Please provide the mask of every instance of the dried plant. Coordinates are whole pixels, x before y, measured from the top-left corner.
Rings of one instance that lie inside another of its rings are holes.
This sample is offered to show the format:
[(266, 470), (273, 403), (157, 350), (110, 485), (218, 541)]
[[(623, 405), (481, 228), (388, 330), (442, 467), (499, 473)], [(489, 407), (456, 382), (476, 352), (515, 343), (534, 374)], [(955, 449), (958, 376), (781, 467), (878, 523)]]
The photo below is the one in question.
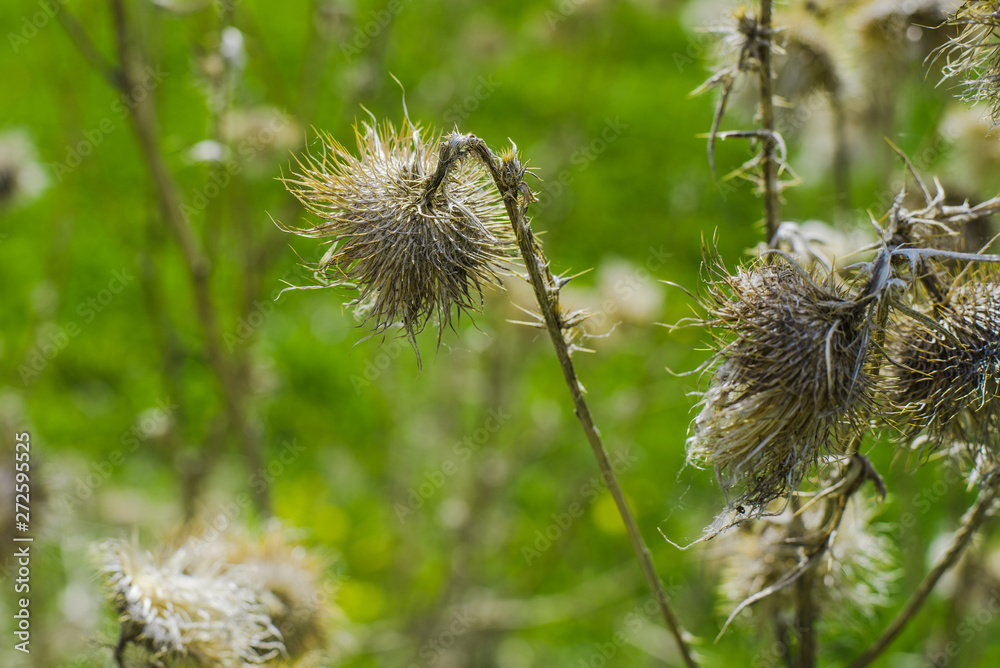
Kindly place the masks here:
[[(512, 258), (512, 234), (504, 222), (504, 208), (483, 167), (456, 152), (439, 154), (440, 135), (433, 136), (407, 122), (397, 131), (390, 125), (363, 124), (355, 129), (359, 155), (353, 155), (329, 135), (321, 136), (320, 155), (309, 155), (299, 165), (300, 173), (285, 179), (286, 186), (320, 222), (313, 227), (288, 230), (307, 237), (332, 239), (330, 248), (315, 270), (322, 285), (357, 288), (361, 295), (352, 303), (359, 305), (366, 321), (372, 320), (374, 333), (385, 333), (391, 326), (400, 325), (416, 351), (416, 337), (432, 317), (437, 319), (439, 343), (454, 314), (480, 309), (484, 285), (500, 286), (498, 278), (504, 264)], [(441, 182), (436, 174), (441, 160), (453, 162)]]
[[(361, 157), (355, 159), (329, 136), (325, 140), (334, 158), (308, 159), (298, 179), (286, 179), (286, 184), (324, 223), (314, 229), (297, 231), (308, 236), (335, 236), (335, 245), (320, 264), (320, 275), (335, 266), (345, 278), (329, 284), (359, 284), (363, 299), (372, 299), (376, 332), (383, 331), (399, 317), (411, 342), (430, 316), (437, 313), (442, 331), (449, 322), (453, 304), (461, 311), (475, 306), (469, 301), (472, 291), (481, 296), (480, 285), (497, 278), (500, 263), (509, 257), (509, 238), (515, 241), (538, 306), (532, 325), (547, 329), (578, 418), (614, 500), (647, 583), (687, 667), (698, 665), (654, 568), (650, 554), (623, 493), (587, 403), (571, 357), (586, 313), (564, 307), (559, 294), (572, 277), (555, 276), (531, 228), (526, 208), (536, 200), (524, 177), (529, 173), (514, 145), (496, 155), (480, 137), (455, 131), (440, 141), (437, 156), (431, 153), (425, 136), (407, 121), (408, 132), (398, 134), (387, 124), (379, 134), (373, 125), (356, 132)], [(511, 227), (502, 229), (495, 217), (496, 204), (501, 202)], [(483, 187), (483, 174), (487, 174), (495, 189), (491, 192)]]
[(990, 117), (994, 125), (1000, 124), (1000, 36), (996, 33), (1000, 25), (1000, 2), (972, 0), (966, 2), (948, 19), (948, 23), (959, 28), (959, 33), (940, 48), (937, 53), (943, 55), (945, 59), (943, 70), (946, 79), (956, 79), (962, 87), (962, 99), (970, 103), (984, 102), (988, 105)]
[(220, 573), (220, 564), (202, 561), (196, 552), (185, 548), (154, 554), (143, 550), (133, 543), (121, 541), (107, 541), (99, 547), (98, 556), (114, 606), (121, 616), (122, 630), (116, 656), (121, 666), (125, 647), (132, 642), (148, 650), (152, 661), (189, 659), (199, 666), (238, 666), (262, 664), (281, 655), (285, 651), (280, 634), (254, 590), (240, 585)]
[[(895, 574), (892, 543), (883, 529), (872, 521), (877, 511), (873, 503), (856, 496), (848, 500), (843, 518), (834, 532), (824, 532), (824, 527), (830, 520), (827, 503), (794, 511), (788, 506), (781, 514), (745, 524), (731, 534), (721, 538), (717, 550), (725, 558), (720, 590), (724, 612), (728, 615), (750, 597), (781, 582), (825, 542), (824, 552), (813, 573), (815, 603), (818, 612), (826, 618), (835, 618), (846, 625), (874, 617), (877, 609), (888, 602), (890, 584)], [(795, 612), (797, 593), (790, 588), (781, 588), (754, 608), (754, 617), (765, 620)], [(798, 532), (801, 537), (793, 541), (788, 540), (789, 532)], [(792, 527), (798, 521), (802, 526)]]
[(239, 666), (271, 664), (279, 660), (295, 661), (326, 645), (325, 628), (331, 616), (332, 606), (322, 593), (322, 564), (303, 549), (290, 543), (280, 527), (273, 527), (258, 539), (245, 531), (231, 530), (221, 535), (213, 530), (208, 539), (190, 535), (193, 526), (188, 526), (175, 538), (153, 551), (142, 550), (135, 541), (109, 540), (97, 545), (95, 551), (110, 599), (120, 617), (121, 633), (115, 655), (120, 666), (126, 666), (126, 652), (138, 653), (141, 660), (150, 665), (189, 663), (199, 666)]
[(708, 314), (703, 323), (715, 329), (716, 366), (709, 389), (705, 392), (688, 441), (689, 462), (712, 465), (731, 507), (749, 505), (751, 514), (760, 514), (769, 502), (797, 488), (805, 476), (828, 454), (841, 454), (850, 434), (862, 430), (873, 399), (873, 382), (865, 368), (869, 350), (869, 302), (857, 299), (832, 279), (824, 286), (790, 258), (779, 256), (730, 275), (717, 257), (709, 260), (708, 296), (702, 302)]
[[(823, 86), (833, 95), (842, 84), (829, 42), (809, 38), (803, 24), (822, 33), (833, 10), (818, 11), (792, 25), (785, 42), (787, 50), (809, 55), (810, 68), (784, 67), (785, 81), (775, 82), (766, 60), (777, 48), (741, 49), (701, 88), (722, 87), (709, 135), (710, 170), (714, 138), (732, 136), (775, 140), (777, 169), (757, 169), (768, 234), (754, 261), (730, 274), (714, 250), (705, 257), (706, 296), (699, 300), (705, 315), (692, 321), (713, 331), (711, 374), (688, 435), (688, 463), (711, 466), (728, 502), (702, 540), (740, 525), (741, 541), (722, 587), (733, 610), (726, 625), (751, 604), (775, 623), (788, 665), (817, 666), (818, 641), (814, 626), (824, 611), (849, 606), (865, 610), (885, 599), (883, 587), (859, 589), (857, 601), (829, 597), (850, 590), (848, 579), (861, 573), (884, 574), (890, 568), (873, 542), (837, 543), (850, 530), (842, 521), (863, 481), (870, 480), (883, 497), (886, 484), (860, 449), (868, 434), (884, 428), (905, 450), (928, 439), (952, 452), (961, 444), (974, 463), (972, 478), (981, 491), (950, 543), (897, 618), (851, 667), (867, 666), (899, 634), (980, 527), (1000, 489), (996, 444), (998, 429), (996, 412), (1000, 291), (993, 270), (982, 270), (983, 263), (1000, 263), (999, 255), (962, 252), (963, 229), (1000, 209), (1000, 198), (951, 206), (942, 183), (926, 184), (908, 157), (891, 143), (923, 201), (915, 207), (904, 185), (883, 217), (873, 221), (879, 241), (846, 250), (869, 259), (844, 267), (819, 241), (831, 237), (827, 229), (776, 221), (786, 152), (767, 109), (779, 89), (787, 97)], [(946, 77), (965, 77), (967, 100), (988, 100), (997, 119), (995, 3), (965, 3), (949, 21), (965, 28), (941, 50), (947, 55)], [(944, 18), (942, 3), (924, 2), (902, 8), (868, 2), (851, 16), (859, 31), (881, 32), (881, 44), (894, 35), (912, 41), (928, 28), (917, 16)], [(747, 70), (760, 75), (759, 129), (729, 133), (718, 132), (735, 76)], [(786, 31), (769, 23), (770, 3), (763, 1), (756, 29), (732, 33), (777, 38)], [(756, 168), (767, 161), (763, 156), (747, 163)], [(796, 651), (788, 646), (792, 626)]]
[(929, 327), (923, 322), (904, 317), (894, 336), (891, 372), (895, 381), (889, 393), (891, 410), (890, 418), (906, 438), (912, 438), (926, 430), (936, 443), (962, 442), (978, 450), (985, 447), (995, 456), (1000, 416), (997, 412), (1000, 392), (1000, 285), (988, 274), (981, 272), (968, 275), (951, 289), (948, 301), (927, 317), (934, 317), (937, 327)]

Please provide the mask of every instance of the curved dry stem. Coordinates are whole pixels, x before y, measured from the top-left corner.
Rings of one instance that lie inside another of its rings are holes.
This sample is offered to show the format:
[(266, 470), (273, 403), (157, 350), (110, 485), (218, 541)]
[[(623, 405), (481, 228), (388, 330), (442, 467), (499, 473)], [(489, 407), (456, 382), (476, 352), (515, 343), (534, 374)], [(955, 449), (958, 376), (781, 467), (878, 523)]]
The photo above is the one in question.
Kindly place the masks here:
[(920, 609), (942, 576), (954, 565), (977, 531), (988, 517), (990, 508), (1000, 489), (1000, 470), (994, 470), (987, 478), (976, 501), (963, 518), (961, 525), (952, 538), (951, 544), (924, 579), (904, 608), (874, 643), (860, 656), (851, 663), (847, 668), (862, 668), (871, 664), (892, 642)]
[(515, 146), (497, 158), (482, 139), (470, 134), (464, 135), (456, 133), (442, 143), (438, 170), (428, 188), (428, 194), (442, 182), (447, 171), (461, 156), (472, 155), (484, 165), (501, 195), (546, 328), (549, 334), (573, 402), (576, 414), (583, 428), (602, 474), (614, 499), (650, 590), (653, 594), (666, 624), (677, 644), (687, 668), (697, 668), (697, 664), (652, 563), (651, 556), (623, 493), (583, 394), (584, 389), (578, 378), (570, 355), (571, 347), (566, 331), (572, 328), (572, 314), (564, 312), (559, 301), (559, 292), (569, 279), (554, 276), (549, 269), (549, 262), (536, 242), (526, 214), (527, 205), (534, 199), (524, 179), (526, 169), (518, 159)]

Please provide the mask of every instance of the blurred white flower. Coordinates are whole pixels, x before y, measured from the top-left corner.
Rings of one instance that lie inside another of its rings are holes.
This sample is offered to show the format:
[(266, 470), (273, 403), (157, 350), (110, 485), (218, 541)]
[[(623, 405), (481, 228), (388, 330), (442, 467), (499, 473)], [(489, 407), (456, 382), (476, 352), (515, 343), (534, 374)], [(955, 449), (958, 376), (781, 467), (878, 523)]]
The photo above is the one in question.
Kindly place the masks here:
[(18, 204), (30, 201), (38, 196), (48, 185), (48, 177), (42, 166), (37, 160), (35, 148), (27, 134), (21, 130), (13, 130), (0, 134), (0, 210), (10, 205)]
[(220, 573), (222, 564), (208, 561), (187, 547), (154, 555), (130, 542), (109, 540), (97, 547), (101, 568), (123, 623), (123, 636), (153, 653), (156, 658), (190, 658), (198, 665), (232, 667), (265, 663), (285, 652), (281, 636), (253, 589), (243, 586)]

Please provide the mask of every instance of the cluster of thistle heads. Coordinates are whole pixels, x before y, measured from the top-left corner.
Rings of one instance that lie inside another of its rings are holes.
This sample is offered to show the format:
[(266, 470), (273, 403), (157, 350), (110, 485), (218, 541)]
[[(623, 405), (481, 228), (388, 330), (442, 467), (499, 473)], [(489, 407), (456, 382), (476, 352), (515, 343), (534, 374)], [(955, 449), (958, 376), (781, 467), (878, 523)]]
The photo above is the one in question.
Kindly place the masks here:
[(280, 528), (272, 527), (260, 538), (235, 530), (171, 540), (154, 551), (144, 550), (134, 541), (107, 540), (95, 548), (109, 597), (120, 618), (121, 627), (115, 655), (120, 665), (179, 665), (232, 667), (269, 664), (312, 666), (326, 643), (326, 628), (333, 612), (322, 586), (322, 563), (286, 538)]
[[(935, 179), (930, 189), (904, 155), (900, 154), (918, 192), (900, 191), (887, 214), (874, 222), (879, 240), (863, 248), (836, 249), (871, 259), (842, 268), (822, 242), (836, 235), (784, 222), (754, 262), (731, 273), (714, 250), (705, 252), (706, 292), (700, 300), (706, 314), (695, 322), (712, 330), (714, 355), (706, 365), (710, 380), (688, 438), (688, 462), (713, 468), (731, 509), (750, 516), (765, 514), (770, 504), (799, 490), (806, 477), (858, 449), (868, 432), (889, 432), (905, 447), (925, 455), (938, 450), (967, 453), (978, 468), (994, 466), (998, 457), (1000, 373), (1000, 277), (994, 267), (1000, 256), (962, 251), (966, 228), (1000, 209), (1000, 200), (950, 206), (943, 186)], [(821, 3), (802, 3), (773, 28), (760, 25), (758, 16), (742, 9), (722, 32), (726, 62), (702, 88), (722, 87), (710, 140), (728, 135), (717, 131), (737, 78), (760, 71), (762, 47), (782, 56), (791, 51), (812, 55), (804, 60), (812, 69), (799, 71), (794, 58), (778, 59), (775, 88), (788, 96), (813, 88), (825, 89), (835, 107), (849, 76), (826, 26), (851, 24), (858, 39), (877, 26), (884, 44), (895, 31), (913, 40), (926, 27), (950, 31), (923, 55), (944, 58), (943, 76), (963, 82), (963, 100), (988, 102), (994, 124), (1000, 97), (1000, 38), (995, 34), (1000, 2), (967, 2), (957, 9), (931, 1), (920, 3), (863, 3), (839, 13)], [(785, 168), (784, 144), (779, 135), (777, 160)], [(760, 156), (742, 169), (759, 172)], [(899, 12), (907, 13), (898, 29), (893, 27)]]
[[(712, 379), (688, 439), (689, 461), (712, 466), (733, 507), (747, 507), (756, 513), (800, 486), (804, 478), (831, 458), (849, 452), (873, 428), (889, 428), (906, 440), (923, 434), (932, 445), (961, 442), (981, 452), (994, 429), (997, 324), (992, 310), (998, 294), (990, 271), (967, 271), (966, 264), (991, 260), (989, 256), (955, 253), (953, 241), (965, 224), (989, 214), (987, 209), (945, 206), (943, 189), (932, 196), (921, 182), (924, 206), (909, 211), (900, 197), (885, 218), (872, 260), (841, 271), (788, 225), (756, 263), (731, 274), (714, 252), (707, 255), (706, 324), (717, 333)], [(354, 304), (376, 335), (397, 328), (413, 343), (430, 320), (437, 322), (439, 338), (458, 315), (481, 307), (484, 287), (495, 285), (514, 256), (511, 229), (504, 217), (504, 202), (481, 163), (457, 145), (454, 136), (433, 135), (407, 121), (401, 128), (364, 122), (356, 129), (357, 155), (326, 134), (285, 184), (320, 222), (291, 232), (329, 240), (329, 248), (316, 266), (317, 287), (339, 286), (358, 290)], [(781, 41), (750, 12), (739, 12), (727, 40), (738, 55), (733, 66), (720, 70), (708, 83), (723, 86), (723, 101), (736, 77), (759, 70), (762, 48), (808, 50), (814, 72), (806, 80), (833, 93), (843, 89), (845, 74), (823, 36), (834, 12), (820, 3), (808, 3), (806, 12)], [(992, 37), (994, 3), (967, 3), (949, 19), (941, 3), (927, 2), (908, 8), (907, 21), (946, 19), (962, 28), (939, 48), (947, 57), (946, 75), (989, 81), (997, 52), (984, 46)], [(899, 8), (866, 3), (852, 11), (858, 35), (879, 25), (884, 37), (892, 33)], [(725, 108), (720, 104), (713, 134)]]

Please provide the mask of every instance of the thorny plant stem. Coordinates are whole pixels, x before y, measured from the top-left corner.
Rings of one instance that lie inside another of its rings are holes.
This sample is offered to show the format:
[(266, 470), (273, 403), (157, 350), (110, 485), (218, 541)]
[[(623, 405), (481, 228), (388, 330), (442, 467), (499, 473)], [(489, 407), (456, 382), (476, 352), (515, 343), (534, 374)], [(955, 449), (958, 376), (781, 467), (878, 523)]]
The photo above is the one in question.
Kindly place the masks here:
[(762, 165), (764, 180), (764, 199), (767, 240), (769, 244), (773, 241), (780, 223), (780, 201), (778, 179), (778, 163), (776, 157), (776, 142), (774, 134), (773, 85), (771, 59), (772, 35), (771, 31), (772, 19), (772, 0), (762, 0), (761, 5), (760, 23), (762, 46), (759, 58), (760, 69), (761, 125), (765, 133), (762, 146), (763, 156)]
[(623, 493), (584, 396), (584, 389), (577, 376), (565, 337), (559, 293), (566, 280), (555, 278), (549, 268), (549, 262), (536, 242), (525, 212), (528, 204), (533, 198), (523, 179), (526, 170), (516, 156), (516, 148), (499, 162), (483, 140), (471, 135), (454, 134), (442, 147), (438, 170), (428, 184), (428, 195), (443, 182), (449, 168), (463, 155), (471, 153), (485, 166), (503, 199), (528, 276), (571, 396), (575, 410), (608, 487), (611, 492), (648, 585), (656, 600), (667, 627), (673, 636), (688, 668), (698, 667), (654, 568), (651, 556)]
[(1000, 490), (1000, 470), (994, 470), (988, 476), (975, 503), (966, 513), (959, 528), (953, 536), (949, 547), (926, 576), (903, 609), (877, 640), (859, 657), (849, 664), (848, 668), (862, 668), (871, 664), (888, 647), (920, 609), (942, 576), (956, 563), (976, 532), (987, 518), (992, 504)]
[[(93, 57), (87, 57), (122, 94), (128, 96), (133, 108), (131, 118), (159, 203), (163, 218), (173, 233), (181, 250), (190, 279), (195, 300), (195, 311), (204, 331), (209, 362), (221, 386), (229, 422), (236, 430), (252, 470), (260, 470), (263, 464), (259, 440), (248, 420), (243, 405), (244, 392), (238, 381), (235, 366), (224, 351), (216, 311), (211, 296), (210, 283), (211, 265), (182, 209), (179, 190), (161, 153), (157, 137), (156, 115), (152, 94), (132, 95), (142, 88), (138, 73), (143, 69), (142, 58), (134, 46), (128, 27), (123, 0), (111, 0), (111, 5), (119, 64), (117, 70), (109, 70)], [(99, 53), (80, 26), (63, 9), (60, 13), (62, 22), (76, 45), (84, 55)], [(254, 488), (254, 498), (258, 509), (265, 514), (271, 513), (268, 491)]]

